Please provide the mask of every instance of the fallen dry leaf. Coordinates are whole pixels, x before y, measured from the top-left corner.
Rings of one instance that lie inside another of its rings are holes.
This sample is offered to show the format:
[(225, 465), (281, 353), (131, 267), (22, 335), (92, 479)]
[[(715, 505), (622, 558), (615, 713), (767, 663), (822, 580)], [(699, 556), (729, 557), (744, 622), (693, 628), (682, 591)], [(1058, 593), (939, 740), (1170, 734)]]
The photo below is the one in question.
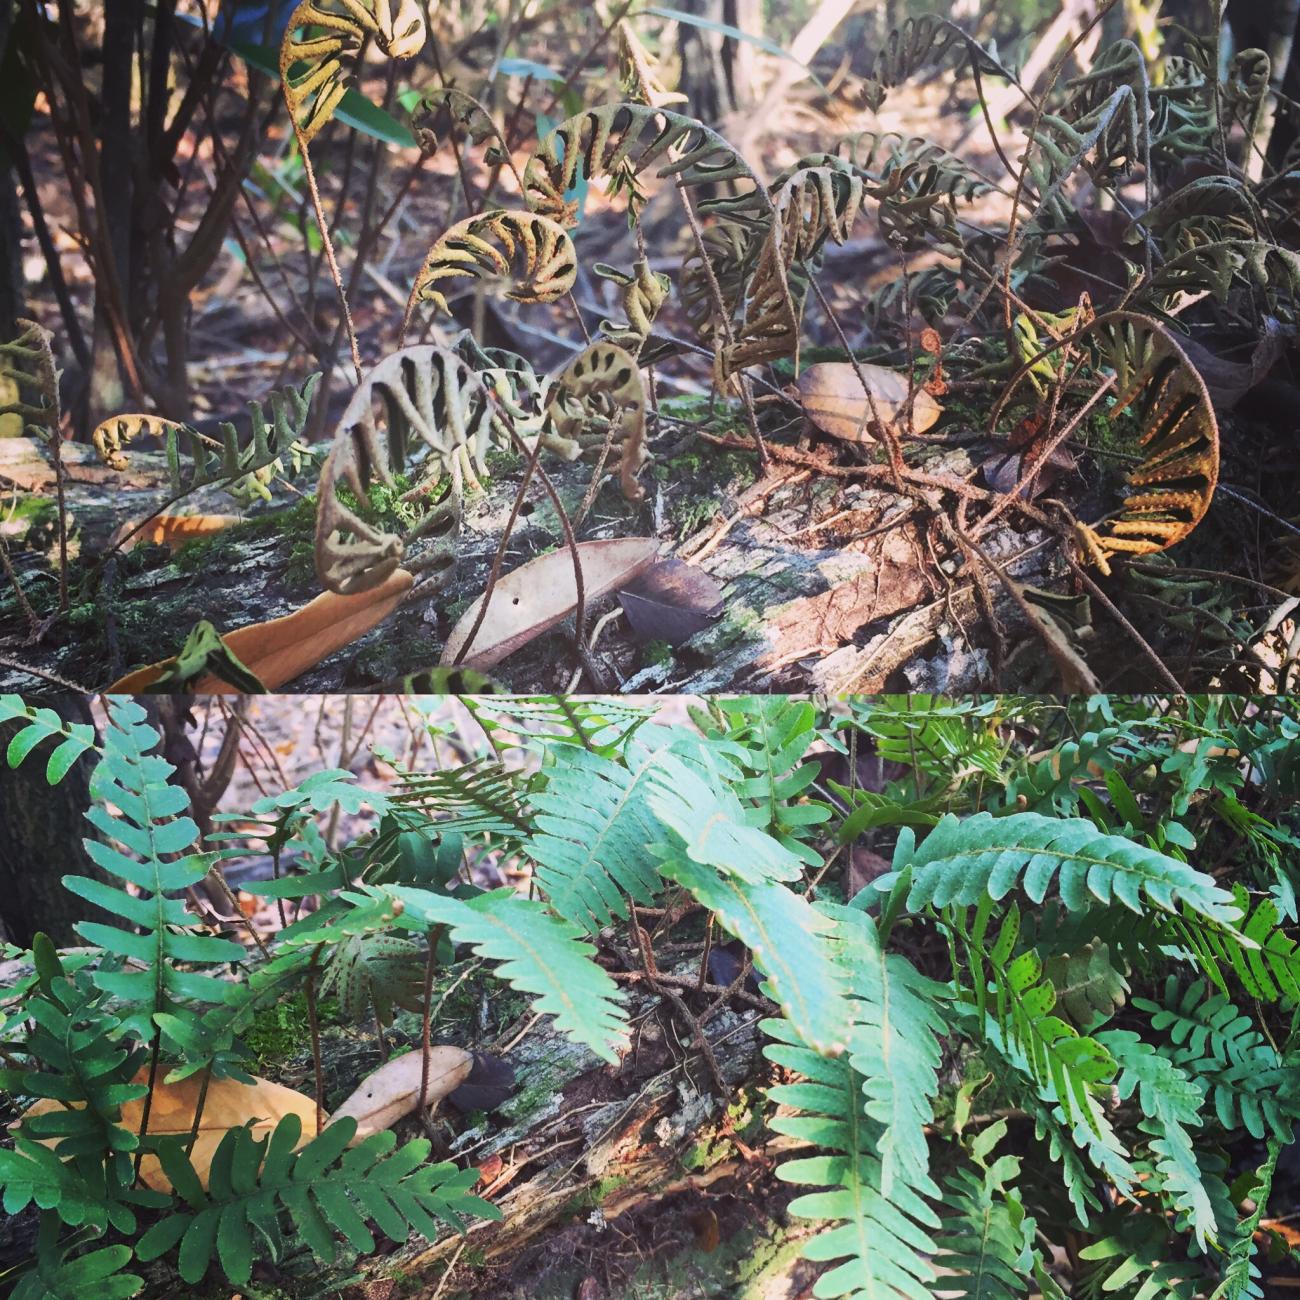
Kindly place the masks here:
[(142, 543), (163, 544), (175, 547), (183, 543), (220, 532), (242, 521), (241, 516), (212, 514), (172, 515), (163, 514), (153, 517), (146, 526), (136, 531), (139, 520), (129, 520), (120, 525), (110, 537), (109, 547), (117, 546), (120, 554), (126, 554)]
[[(412, 573), (398, 568), (376, 588), (346, 596), (326, 591), (290, 615), (238, 629), (221, 637), (231, 652), (261, 680), (268, 691), (273, 691), (357, 639), (384, 620), (413, 583)], [(142, 693), (173, 660), (167, 660), (129, 673), (108, 689), (113, 693)], [(235, 688), (210, 675), (199, 680), (191, 689), (198, 694), (232, 694)]]
[(654, 564), (624, 589), (619, 590), (618, 598), (633, 632), (640, 641), (661, 641), (673, 646), (681, 645), (713, 622), (721, 611), (723, 600), (722, 588), (707, 572), (676, 557), (669, 557)]
[[(251, 1086), (230, 1078), (209, 1080), (201, 1114), (198, 1135), (190, 1155), (201, 1184), (207, 1188), (209, 1167), (221, 1138), (229, 1128), (250, 1124), (256, 1138), (267, 1137), (284, 1115), (297, 1114), (302, 1122), (301, 1146), (315, 1137), (317, 1118), (314, 1099), (283, 1086), (257, 1076)], [(193, 1129), (196, 1108), (203, 1084), (202, 1075), (196, 1074), (176, 1083), (156, 1082), (146, 1131), (151, 1135), (180, 1135), (187, 1138)], [(140, 1180), (159, 1192), (173, 1190), (156, 1157), (148, 1154), (141, 1161)], [(121, 1108), (121, 1124), (129, 1130), (140, 1134), (145, 1098), (127, 1101)], [(63, 1103), (42, 1098), (24, 1113), (24, 1118), (60, 1109)], [(143, 1068), (133, 1080), (137, 1083), (148, 1083), (148, 1070)], [(44, 1145), (54, 1146), (57, 1139), (48, 1139)]]
[[(330, 1123), (349, 1116), (357, 1120), (357, 1131), (350, 1145), (355, 1145), (366, 1137), (387, 1129), (419, 1106), (423, 1069), (422, 1053), (416, 1051), (392, 1059), (367, 1076), (353, 1093), (334, 1111)], [(468, 1079), (474, 1064), (473, 1054), (450, 1045), (430, 1048), (426, 1100), (429, 1105), (439, 1102)]]
[[(572, 551), (566, 547), (539, 557), (500, 577), (482, 623), (462, 664), (481, 671), (490, 668), (574, 612), (577, 603)], [(657, 539), (631, 538), (584, 542), (577, 545), (588, 606), (628, 583), (652, 563), (660, 550)], [(474, 626), (482, 600), (481, 595), (466, 611), (453, 630), (439, 660), (442, 665), (452, 665)]]
[[(894, 427), (898, 433), (924, 433), (938, 421), (943, 409), (928, 392), (920, 387), (913, 396), (910, 421), (907, 416), (908, 382), (905, 376), (897, 372), (866, 363), (858, 363), (859, 381), (850, 362), (813, 364), (799, 377), (798, 387), (805, 414), (821, 430), (835, 437), (850, 441), (871, 442), (877, 438), (872, 430), (877, 418)], [(874, 398), (874, 410), (863, 389), (864, 382)]]
[(501, 1106), (512, 1093), (515, 1082), (514, 1069), (504, 1060), (486, 1053), (475, 1052), (468, 1077), (448, 1095), (448, 1101), (462, 1112), (491, 1111)]

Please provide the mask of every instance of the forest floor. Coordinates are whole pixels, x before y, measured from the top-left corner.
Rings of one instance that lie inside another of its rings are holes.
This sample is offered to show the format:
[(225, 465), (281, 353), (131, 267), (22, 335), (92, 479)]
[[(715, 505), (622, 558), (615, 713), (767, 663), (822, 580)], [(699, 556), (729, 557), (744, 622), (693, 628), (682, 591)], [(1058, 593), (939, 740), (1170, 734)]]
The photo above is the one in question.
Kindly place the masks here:
[[(972, 565), (947, 527), (961, 492), (898, 490), (876, 456), (818, 433), (789, 392), (795, 369), (779, 362), (758, 411), (772, 459), (763, 472), (737, 402), (711, 399), (708, 357), (677, 359), (657, 377), (642, 502), (627, 503), (609, 478), (593, 493), (593, 465), (546, 463), (581, 540), (649, 536), (692, 567), (695, 590), (685, 623), (660, 609), (634, 627), (614, 596), (587, 612), (588, 650), (578, 656), (571, 621), (533, 640), (493, 672), (512, 691), (603, 690), (627, 692), (1146, 689), (1284, 689), (1293, 664), (1299, 533), (1287, 520), (1300, 491), (1288, 434), (1269, 407), (1277, 389), (1225, 417), (1223, 484), (1207, 519), (1177, 550), (1178, 574), (1159, 556), (1092, 580), (1067, 558), (1072, 547), (1013, 508), (982, 536), (987, 561)], [(0, 527), (33, 614), (23, 611), (9, 583), (0, 584), (0, 687), (68, 684), (97, 689), (176, 651), (195, 622), (208, 618), (223, 632), (287, 614), (320, 592), (312, 561), (312, 482), (286, 473), (270, 503), (256, 505), (229, 532), (175, 548), (146, 545), (104, 561), (116, 531), (158, 509), (169, 497), (161, 453), (133, 443), (127, 472), (109, 472), (85, 443), (64, 444), (73, 557), (71, 610), (57, 617), (55, 476), (33, 439), (0, 438)], [(454, 622), (483, 590), (524, 466), (512, 451), (491, 454), (485, 493), (468, 497), (455, 572), (439, 592), (422, 586), (379, 627), (294, 680), (291, 689), (369, 691), (435, 665)], [(288, 380), (300, 381), (308, 365), (234, 256), (194, 297), (195, 402), (201, 430)], [(908, 468), (975, 491), (981, 512), (1016, 483), (1007, 430), (1025, 410), (1011, 409), (996, 432), (988, 428), (997, 382), (963, 379), (961, 364), (949, 365), (940, 423), (904, 447)], [(353, 304), (365, 358), (391, 351), (406, 289), (430, 236), (445, 223), (452, 162), (440, 154), (401, 206)], [(960, 82), (900, 91), (872, 126), (959, 144), (975, 167), (997, 166), (970, 120), (970, 86)], [(1060, 465), (1031, 488), (1093, 518), (1116, 490), (1104, 420), (1067, 443)], [(870, 234), (827, 249), (821, 277), (840, 318), (861, 321), (865, 296), (900, 277), (899, 260), (883, 239)], [(568, 356), (572, 323), (556, 311), (480, 301), (480, 340), (525, 354), (540, 374)], [(627, 222), (592, 191), (580, 232), (578, 302), (593, 323), (618, 308), (586, 268), (599, 260), (625, 266), (637, 255)], [(759, 154), (766, 175), (867, 120), (846, 107), (835, 122), (796, 96), (779, 140), (769, 138)], [(555, 509), (534, 485), (504, 553), (504, 571), (564, 544)], [(669, 187), (653, 193), (641, 219), (653, 267), (679, 265), (689, 245)], [(802, 363), (844, 356), (827, 321), (808, 309)], [(849, 339), (857, 356), (906, 372), (916, 354), (880, 346), (865, 325)], [(315, 429), (326, 436), (351, 383), (341, 364), (318, 400)], [(230, 498), (202, 488), (179, 507), (187, 513), (232, 514)], [(1030, 616), (1012, 585), (1065, 598), (1051, 615)], [(690, 332), (674, 302), (657, 322), (671, 337)], [(996, 191), (982, 199), (984, 220), (1005, 219), (1005, 198)], [(295, 257), (290, 226), (276, 237), (286, 264)], [(1073, 293), (1076, 268), (1065, 267), (1060, 290)], [(62, 199), (53, 184), (43, 196), (56, 214)]]

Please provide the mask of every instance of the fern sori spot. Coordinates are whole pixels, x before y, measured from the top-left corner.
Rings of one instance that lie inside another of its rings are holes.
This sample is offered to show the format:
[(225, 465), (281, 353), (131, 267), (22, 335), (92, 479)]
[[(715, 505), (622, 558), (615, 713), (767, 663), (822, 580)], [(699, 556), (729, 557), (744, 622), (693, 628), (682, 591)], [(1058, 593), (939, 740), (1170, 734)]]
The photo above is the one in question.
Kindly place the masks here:
[(504, 888), (466, 901), (412, 887), (388, 887), (381, 892), (401, 903), (403, 924), (420, 926), (447, 925), (453, 942), (470, 944), (479, 956), (499, 962), (499, 974), (513, 986), (534, 995), (537, 1010), (554, 1016), (557, 1026), (608, 1062), (616, 1064), (629, 1038), (617, 985), (594, 960), (594, 953), (581, 928), (553, 914), (539, 901), (528, 899)]
[(805, 1042), (819, 1053), (834, 1056), (845, 1050), (852, 1020), (847, 981), (834, 956), (836, 924), (801, 895), (773, 880), (746, 885), (692, 861), (679, 859), (663, 863), (662, 874), (686, 888), (697, 901), (714, 913), (720, 925), (750, 948), (756, 965), (766, 977), (765, 989), (792, 1022), (799, 1026)]

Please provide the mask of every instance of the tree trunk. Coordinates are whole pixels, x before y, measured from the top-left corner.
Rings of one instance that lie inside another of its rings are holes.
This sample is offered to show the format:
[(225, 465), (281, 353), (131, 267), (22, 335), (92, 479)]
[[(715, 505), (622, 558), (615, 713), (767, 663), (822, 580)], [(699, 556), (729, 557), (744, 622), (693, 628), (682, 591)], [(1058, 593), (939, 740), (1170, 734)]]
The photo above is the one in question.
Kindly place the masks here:
[[(722, 33), (682, 23), (679, 28), (679, 50), (682, 66), (680, 89), (688, 97), (689, 111), (705, 123), (717, 123), (729, 116), (752, 106), (758, 96), (754, 45)], [(683, 11), (696, 14), (707, 21), (726, 25), (754, 35), (761, 35), (762, 15), (759, 0), (689, 0), (681, 6)]]
[[(26, 314), (25, 289), (21, 251), (22, 225), (16, 179), (11, 160), (0, 146), (0, 340), (8, 341), (18, 334), (16, 320)], [(4, 54), (13, 24), (14, 10), (8, 2), (0, 4), (0, 57)]]
[[(74, 931), (76, 921), (94, 920), (112, 924), (115, 918), (74, 896), (60, 883), (67, 873), (107, 878), (87, 855), (81, 839), (90, 830), (83, 815), (90, 802), (89, 779), (94, 757), (85, 755), (57, 786), (50, 786), (45, 779), (46, 750), (44, 746), (15, 770), (0, 764), (0, 923), (9, 941), (28, 948), (36, 931), (47, 932), (57, 945), (74, 946), (83, 942)], [(89, 723), (92, 719), (87, 703), (79, 697), (67, 696), (54, 701), (55, 710), (67, 721)], [(6, 747), (15, 727), (0, 727), (0, 748)]]

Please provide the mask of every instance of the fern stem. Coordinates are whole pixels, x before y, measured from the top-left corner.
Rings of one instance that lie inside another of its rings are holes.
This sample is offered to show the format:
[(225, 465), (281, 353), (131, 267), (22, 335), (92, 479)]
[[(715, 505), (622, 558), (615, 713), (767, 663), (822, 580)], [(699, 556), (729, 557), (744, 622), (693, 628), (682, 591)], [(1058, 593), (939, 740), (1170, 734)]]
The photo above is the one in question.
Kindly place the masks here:
[(147, 1087), (148, 1089), (143, 1102), (139, 1133), (139, 1145), (136, 1151), (133, 1167), (134, 1179), (138, 1181), (141, 1165), (145, 1151), (145, 1145), (154, 1096), (160, 1059), (162, 1030), (159, 1025), (155, 1028), (150, 1050), (150, 1061)]
[(439, 926), (430, 926), (426, 936), (428, 947), (425, 966), (422, 1008), (421, 1033), (422, 1061), (420, 1090), (417, 1111), (422, 1124), (427, 1124), (427, 1101), (430, 1067), (432, 1000), (436, 954), (440, 930)]
[(316, 998), (316, 985), (317, 963), (321, 950), (318, 946), (312, 955), (305, 991), (306, 1005), (311, 1037), (314, 1079), (314, 1091), (316, 1115), (316, 1130), (318, 1137), (322, 1129), (324, 1109), (323, 1103), (324, 1093), (323, 1069)]
[(185, 1150), (187, 1157), (191, 1155), (196, 1143), (205, 1106), (212, 1074), (212, 1068), (210, 1064), (204, 1069), (198, 1097), (196, 1101), (193, 1122)]

